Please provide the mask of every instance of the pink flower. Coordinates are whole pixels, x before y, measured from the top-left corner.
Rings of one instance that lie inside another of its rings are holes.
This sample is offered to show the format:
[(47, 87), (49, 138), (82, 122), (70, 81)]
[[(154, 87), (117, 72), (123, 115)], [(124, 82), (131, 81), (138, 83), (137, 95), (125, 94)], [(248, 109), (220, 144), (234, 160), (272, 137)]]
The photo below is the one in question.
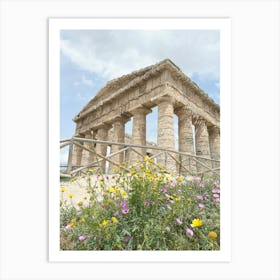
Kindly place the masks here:
[(122, 208), (126, 208), (127, 207), (127, 203), (125, 201), (121, 201), (120, 204), (120, 205)]
[(165, 187), (163, 187), (162, 190), (163, 193), (165, 193), (169, 190)]
[(183, 222), (178, 218), (177, 217), (176, 222), (180, 225), (182, 225)]
[(129, 213), (129, 209), (127, 208), (123, 208), (122, 211), (123, 214), (128, 214)]
[(191, 237), (195, 234), (194, 233), (190, 228), (187, 228), (186, 231), (186, 233), (190, 235)]
[(214, 202), (220, 202), (220, 198), (215, 198)]
[(150, 206), (150, 201), (145, 201), (144, 205), (145, 203), (145, 206)]
[(206, 187), (205, 186), (205, 185), (202, 181), (200, 184), (201, 189), (202, 188)]
[(79, 237), (79, 241), (83, 241), (87, 238), (86, 237), (82, 235), (80, 236)]
[(170, 184), (173, 188), (174, 186), (175, 188), (176, 184), (175, 182), (171, 182)]
[(219, 194), (215, 194), (217, 193), (213, 194), (213, 197), (218, 198), (220, 197)]
[(200, 203), (198, 205), (200, 209), (202, 209), (206, 206), (204, 204)]
[(215, 189), (212, 190), (212, 193), (220, 193), (220, 190), (215, 188)]
[(169, 205), (167, 205), (166, 208), (169, 208), (167, 209), (172, 210), (171, 206)]
[(203, 200), (203, 196), (200, 195), (196, 197), (198, 198), (196, 199)]
[(166, 198), (170, 198), (171, 196), (167, 194), (165, 194)]
[(131, 238), (132, 237), (128, 235), (124, 237), (123, 240), (126, 244), (127, 243), (130, 241)]
[(71, 228), (70, 224), (69, 224), (66, 226), (65, 227), (66, 230), (70, 230)]

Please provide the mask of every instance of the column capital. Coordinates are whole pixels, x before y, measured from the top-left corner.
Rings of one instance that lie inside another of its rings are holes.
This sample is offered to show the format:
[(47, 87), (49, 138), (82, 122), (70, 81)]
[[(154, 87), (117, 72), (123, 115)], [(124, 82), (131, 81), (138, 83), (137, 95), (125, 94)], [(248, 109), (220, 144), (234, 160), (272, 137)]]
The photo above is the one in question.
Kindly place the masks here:
[(169, 95), (165, 95), (163, 96), (162, 96), (156, 99), (155, 102), (157, 105), (161, 103), (168, 103), (173, 105), (175, 102), (175, 98)]
[(208, 130), (215, 133), (219, 133), (220, 132), (220, 128), (217, 126), (213, 125), (209, 125), (208, 128)]
[(91, 138), (93, 135), (91, 130), (87, 130), (86, 132), (85, 130), (84, 137), (85, 138)]
[(129, 121), (130, 117), (123, 115), (119, 115), (121, 116), (117, 116), (114, 120), (113, 118), (112, 124), (117, 123), (117, 122), (124, 123), (124, 124)]
[(195, 124), (196, 127), (202, 125), (203, 125), (207, 126), (208, 121), (205, 119), (199, 116), (196, 121)]
[(112, 125), (107, 123), (103, 123), (96, 128), (97, 132), (102, 129), (105, 130), (110, 130), (112, 127)]
[(132, 110), (131, 113), (134, 115), (138, 114), (142, 114), (146, 115), (152, 112), (152, 110), (144, 106), (139, 106), (141, 107), (138, 107)]
[(193, 112), (192, 111), (188, 105), (184, 106), (183, 106), (175, 108), (174, 113), (178, 116), (192, 116)]

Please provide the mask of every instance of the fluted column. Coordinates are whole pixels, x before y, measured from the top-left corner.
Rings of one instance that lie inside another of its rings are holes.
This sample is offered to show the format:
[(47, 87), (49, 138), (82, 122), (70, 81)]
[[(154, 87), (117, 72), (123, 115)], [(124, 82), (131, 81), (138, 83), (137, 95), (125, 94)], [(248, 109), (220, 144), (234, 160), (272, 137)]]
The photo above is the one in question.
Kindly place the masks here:
[[(195, 154), (193, 137), (192, 116), (192, 111), (188, 109), (188, 108), (184, 106), (179, 108), (175, 110), (175, 112), (178, 117), (178, 127), (179, 147), (179, 151), (182, 152), (188, 153), (193, 155)], [(189, 156), (181, 155), (181, 165), (179, 171), (181, 173), (186, 173), (186, 169), (185, 169), (181, 166), (184, 166), (192, 173), (196, 171), (196, 166), (195, 162), (193, 158)]]
[[(82, 158), (82, 154), (83, 150), (80, 146), (74, 144), (73, 151), (72, 160), (72, 164), (74, 168), (75, 168), (81, 165)], [(77, 138), (84, 138), (84, 135), (78, 134), (80, 135), (76, 135)], [(83, 145), (83, 142), (77, 142), (82, 145)]]
[[(90, 152), (85, 149), (83, 149), (82, 153), (82, 157), (81, 159), (82, 165), (87, 165), (94, 161), (94, 154)], [(88, 149), (93, 150), (94, 148), (94, 144), (91, 142), (84, 142), (83, 146)], [(84, 138), (87, 139), (93, 139), (93, 135), (91, 131), (87, 131), (85, 134)]]
[[(208, 158), (210, 158), (210, 153), (209, 136), (206, 122), (207, 121), (202, 119), (197, 122), (195, 129), (196, 129), (195, 137), (196, 149), (196, 155), (198, 156), (202, 156)], [(209, 167), (213, 167), (210, 161), (209, 160), (197, 159), (201, 162)], [(207, 170), (205, 167), (197, 162), (197, 171), (200, 172)]]
[[(97, 140), (106, 141), (108, 140), (108, 132), (111, 127), (105, 124), (97, 130), (97, 132), (96, 136)], [(96, 146), (96, 152), (104, 157), (106, 157), (107, 153), (107, 146), (108, 145), (104, 144), (97, 143)], [(100, 164), (101, 170), (101, 172), (105, 173), (106, 169), (106, 160), (102, 160)], [(102, 158), (98, 157), (98, 160)]]
[[(113, 125), (113, 134), (112, 141), (115, 142), (124, 143), (125, 141), (125, 122), (128, 120), (123, 117), (117, 117), (114, 122)], [(120, 153), (116, 155), (111, 157), (110, 159), (115, 162), (118, 163), (122, 163), (124, 159), (124, 153)], [(119, 151), (125, 147), (118, 145), (112, 145), (111, 148), (111, 154)], [(114, 169), (118, 166), (115, 165), (110, 163), (109, 173), (114, 173)]]
[[(218, 127), (214, 126), (208, 128), (209, 138), (210, 152), (211, 158), (216, 160), (220, 160), (220, 130)], [(219, 166), (219, 162), (212, 162), (212, 167), (214, 168), (218, 168)]]
[[(157, 105), (158, 103), (158, 134), (157, 143), (160, 148), (171, 149), (175, 150), (174, 127), (174, 115), (173, 100), (170, 96), (166, 96), (159, 99)], [(165, 166), (168, 171), (174, 170), (175, 164), (174, 160), (167, 156), (163, 155), (158, 157), (158, 164)]]
[[(145, 146), (146, 144), (146, 116), (147, 114), (152, 112), (151, 110), (145, 107), (139, 107), (132, 112), (133, 116), (132, 138), (132, 144), (142, 145)], [(146, 152), (144, 148), (134, 148), (138, 153), (132, 151), (130, 154), (130, 158), (132, 162), (137, 160), (141, 160), (144, 158), (140, 156), (143, 155), (144, 157)], [(137, 154), (140, 153), (141, 155)]]

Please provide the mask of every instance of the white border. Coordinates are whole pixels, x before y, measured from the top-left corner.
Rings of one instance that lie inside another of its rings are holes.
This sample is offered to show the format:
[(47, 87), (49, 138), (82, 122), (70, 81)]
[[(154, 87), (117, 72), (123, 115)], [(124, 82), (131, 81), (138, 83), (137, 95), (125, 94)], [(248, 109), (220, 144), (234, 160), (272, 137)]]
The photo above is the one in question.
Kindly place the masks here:
[[(49, 21), (49, 122), (50, 126), (49, 131), (49, 256), (49, 260), (53, 262), (97, 262), (112, 261), (135, 262), (139, 261), (154, 262), (229, 262), (231, 258), (231, 201), (230, 196), (231, 174), (231, 106), (230, 102), (231, 98), (231, 60), (231, 51), (230, 18), (197, 19), (177, 18), (132, 18), (127, 18), (69, 19), (61, 19), (51, 18)], [(60, 78), (59, 74), (60, 64), (59, 58), (60, 46), (60, 30), (80, 30), (82, 29), (86, 30), (95, 29), (150, 29), (156, 30), (167, 29), (220, 30), (220, 74), (221, 126), (221, 188), (222, 192), (221, 201), (221, 251), (59, 251), (59, 198), (58, 189), (53, 186), (59, 186), (59, 146), (59, 112)]]

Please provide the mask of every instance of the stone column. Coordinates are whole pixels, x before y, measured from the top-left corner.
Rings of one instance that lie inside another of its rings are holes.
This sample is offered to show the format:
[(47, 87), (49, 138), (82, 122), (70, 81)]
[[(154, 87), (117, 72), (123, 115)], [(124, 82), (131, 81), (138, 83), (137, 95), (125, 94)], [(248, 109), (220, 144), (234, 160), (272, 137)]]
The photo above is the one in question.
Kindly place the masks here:
[[(146, 144), (146, 114), (150, 113), (153, 111), (145, 107), (139, 107), (132, 112), (133, 116), (132, 140), (132, 144), (142, 145), (145, 146)], [(134, 148), (138, 153), (132, 151), (130, 154), (130, 159), (132, 162), (138, 160), (142, 160), (145, 155), (146, 152), (144, 148)], [(140, 153), (141, 155), (137, 154)], [(143, 155), (143, 157), (140, 156)]]
[[(178, 117), (178, 129), (179, 147), (179, 151), (195, 155), (193, 136), (192, 117), (192, 111), (188, 109), (188, 108), (184, 106), (176, 109), (175, 112)], [(181, 166), (178, 172), (182, 173), (186, 173), (186, 168), (185, 170), (182, 166), (184, 166), (192, 173), (196, 171), (196, 166), (195, 161), (192, 157), (181, 155), (180, 158), (181, 162)]]
[[(79, 167), (81, 165), (82, 157), (82, 153), (83, 149), (81, 147), (74, 144), (73, 152), (72, 163), (74, 169)], [(75, 137), (80, 138), (84, 138), (84, 135), (78, 134), (80, 135), (76, 135)], [(81, 145), (83, 145), (83, 142), (77, 142)]]
[[(112, 141), (115, 142), (124, 143), (125, 141), (125, 125), (126, 119), (123, 117), (118, 117), (114, 120), (113, 127), (113, 134)], [(124, 160), (124, 153), (120, 153), (116, 155), (111, 157), (110, 159), (115, 162), (118, 163), (122, 163)], [(125, 147), (118, 145), (112, 145), (111, 148), (111, 154), (117, 152)], [(114, 173), (114, 169), (118, 167), (117, 166), (113, 164), (109, 163), (110, 168), (109, 169), (109, 173)]]
[[(175, 150), (174, 127), (174, 116), (173, 99), (169, 96), (164, 96), (158, 100), (158, 134), (157, 143), (160, 148), (171, 149)], [(169, 171), (174, 170), (175, 164), (175, 160), (165, 155), (160, 155), (158, 159), (157, 163), (161, 165), (161, 166), (165, 166), (166, 170)]]
[[(110, 126), (105, 124), (97, 130), (97, 132), (96, 136), (97, 140), (106, 141), (108, 140), (108, 132), (110, 128)], [(96, 150), (97, 154), (99, 154), (105, 157), (106, 157), (107, 153), (107, 144), (103, 144), (97, 143), (96, 146)], [(106, 171), (106, 160), (102, 160), (99, 165), (100, 165), (101, 169), (101, 172), (105, 173)], [(99, 161), (101, 158), (97, 156)]]
[[(214, 126), (208, 128), (209, 138), (210, 152), (211, 158), (216, 160), (220, 160), (220, 130), (218, 127)], [(212, 166), (213, 168), (217, 168), (220, 166), (219, 162), (212, 162)]]
[[(196, 150), (196, 155), (208, 158), (210, 158), (210, 152), (209, 137), (206, 122), (206, 120), (199, 119), (197, 123), (195, 128), (196, 130), (195, 136)], [(197, 171), (200, 172), (205, 171), (208, 169), (203, 166), (197, 162)], [(201, 162), (206, 165), (210, 167), (212, 167), (212, 165), (210, 161), (209, 160), (197, 159)]]
[[(89, 164), (93, 162), (94, 160), (94, 154), (84, 149), (83, 149), (82, 153), (82, 157), (81, 161), (84, 166)], [(91, 142), (84, 142), (83, 146), (91, 150), (95, 149), (94, 148), (94, 144)], [(84, 138), (87, 139), (93, 139), (93, 135), (91, 131), (87, 131)]]

